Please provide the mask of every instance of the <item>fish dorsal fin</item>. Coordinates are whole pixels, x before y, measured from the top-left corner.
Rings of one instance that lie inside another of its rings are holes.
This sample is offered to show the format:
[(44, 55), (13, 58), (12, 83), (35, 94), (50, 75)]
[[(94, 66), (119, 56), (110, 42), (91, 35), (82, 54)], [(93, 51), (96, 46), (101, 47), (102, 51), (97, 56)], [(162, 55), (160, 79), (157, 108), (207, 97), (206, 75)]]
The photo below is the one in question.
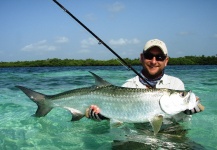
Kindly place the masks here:
[(102, 79), (102, 78), (90, 71), (89, 71), (93, 76), (95, 78), (95, 82), (96, 86), (107, 86), (112, 84), (108, 82), (107, 81)]
[(163, 116), (162, 115), (158, 115), (156, 116), (150, 120), (150, 122), (152, 126), (154, 133), (155, 136), (159, 131), (162, 125), (163, 120)]

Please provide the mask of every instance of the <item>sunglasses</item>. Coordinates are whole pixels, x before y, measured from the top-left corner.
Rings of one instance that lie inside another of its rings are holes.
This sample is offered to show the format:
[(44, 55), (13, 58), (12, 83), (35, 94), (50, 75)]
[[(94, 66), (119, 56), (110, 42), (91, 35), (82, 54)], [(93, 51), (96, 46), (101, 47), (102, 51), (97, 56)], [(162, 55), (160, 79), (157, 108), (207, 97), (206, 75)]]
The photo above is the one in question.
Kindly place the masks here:
[(152, 60), (153, 58), (154, 57), (155, 57), (157, 61), (164, 61), (165, 60), (167, 56), (163, 54), (158, 54), (156, 55), (149, 52), (144, 52), (143, 54), (145, 59)]

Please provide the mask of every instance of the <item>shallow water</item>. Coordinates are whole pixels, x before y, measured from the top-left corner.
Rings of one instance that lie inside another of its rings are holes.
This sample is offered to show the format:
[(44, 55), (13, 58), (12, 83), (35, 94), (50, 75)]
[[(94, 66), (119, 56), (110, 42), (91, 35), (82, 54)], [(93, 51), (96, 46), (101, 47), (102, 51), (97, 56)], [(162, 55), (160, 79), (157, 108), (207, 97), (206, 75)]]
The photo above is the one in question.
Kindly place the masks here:
[[(32, 116), (38, 107), (24, 95), (19, 89), (15, 88), (15, 85), (22, 85), (46, 94), (53, 94), (76, 88), (90, 86), (95, 83), (89, 71), (92, 71), (106, 80), (115, 85), (121, 86), (125, 80), (134, 76), (133, 71), (127, 71), (123, 66), (115, 67), (55, 67), (49, 68), (45, 67), (29, 68), (0, 68), (0, 138), (0, 149), (21, 149), (25, 150), (30, 149), (89, 149), (174, 149), (217, 149), (216, 139), (217, 139), (217, 127), (216, 123), (217, 105), (217, 66), (168, 66), (165, 73), (179, 77), (185, 84), (186, 89), (191, 89), (202, 101), (202, 103), (206, 108), (204, 112), (193, 115), (192, 121), (187, 124), (183, 124), (183, 127), (188, 129), (184, 136), (179, 135), (183, 133), (172, 134), (160, 133), (156, 136), (153, 136), (152, 132), (148, 130), (135, 128), (133, 124), (125, 124), (120, 127), (110, 128), (108, 121), (97, 122), (84, 118), (76, 122), (70, 122), (71, 114), (66, 110), (62, 108), (54, 108), (46, 117), (36, 118)], [(139, 71), (141, 67), (134, 67)]]

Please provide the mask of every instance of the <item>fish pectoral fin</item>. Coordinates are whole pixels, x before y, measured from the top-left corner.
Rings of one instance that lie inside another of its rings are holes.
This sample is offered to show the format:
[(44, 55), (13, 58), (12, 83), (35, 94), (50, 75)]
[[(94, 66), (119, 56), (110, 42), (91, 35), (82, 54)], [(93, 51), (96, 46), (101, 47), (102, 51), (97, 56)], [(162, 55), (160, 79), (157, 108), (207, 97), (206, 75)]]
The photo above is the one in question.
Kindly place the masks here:
[(77, 121), (84, 117), (84, 114), (81, 112), (75, 109), (67, 107), (63, 107), (67, 109), (71, 112), (72, 116), (71, 122), (72, 121)]
[(84, 115), (80, 113), (73, 113), (73, 115), (71, 121), (77, 121), (84, 117)]
[(163, 116), (161, 115), (156, 115), (155, 117), (150, 120), (150, 122), (154, 132), (154, 136), (155, 135), (159, 132), (162, 125), (163, 120)]

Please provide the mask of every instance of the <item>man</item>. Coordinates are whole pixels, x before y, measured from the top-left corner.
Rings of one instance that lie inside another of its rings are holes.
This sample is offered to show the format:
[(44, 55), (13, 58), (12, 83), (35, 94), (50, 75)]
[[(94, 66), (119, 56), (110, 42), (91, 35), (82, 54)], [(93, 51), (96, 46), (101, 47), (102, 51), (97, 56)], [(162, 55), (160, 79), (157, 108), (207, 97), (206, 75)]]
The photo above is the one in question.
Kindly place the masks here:
[[(167, 65), (169, 60), (167, 48), (164, 42), (160, 40), (156, 39), (152, 40), (148, 41), (144, 47), (143, 51), (140, 55), (140, 61), (143, 67), (142, 71), (141, 69), (141, 74), (143, 77), (147, 82), (146, 82), (138, 76), (132, 78), (128, 80), (127, 81), (123, 86), (123, 87), (136, 88), (165, 88), (177, 90), (185, 90), (184, 85), (182, 81), (178, 78), (164, 74), (164, 70)], [(100, 112), (100, 108), (99, 108), (95, 105), (91, 105), (89, 109), (87, 109), (86, 116), (86, 117), (91, 119), (100, 121), (101, 120), (107, 119), (107, 118), (101, 115)], [(190, 115), (191, 114), (199, 112), (203, 110), (204, 109), (202, 105), (201, 105), (198, 100), (198, 106), (191, 110), (186, 110), (186, 111), (175, 116), (173, 118), (177, 121), (184, 119), (189, 119)], [(149, 84), (147, 84), (148, 81)]]

